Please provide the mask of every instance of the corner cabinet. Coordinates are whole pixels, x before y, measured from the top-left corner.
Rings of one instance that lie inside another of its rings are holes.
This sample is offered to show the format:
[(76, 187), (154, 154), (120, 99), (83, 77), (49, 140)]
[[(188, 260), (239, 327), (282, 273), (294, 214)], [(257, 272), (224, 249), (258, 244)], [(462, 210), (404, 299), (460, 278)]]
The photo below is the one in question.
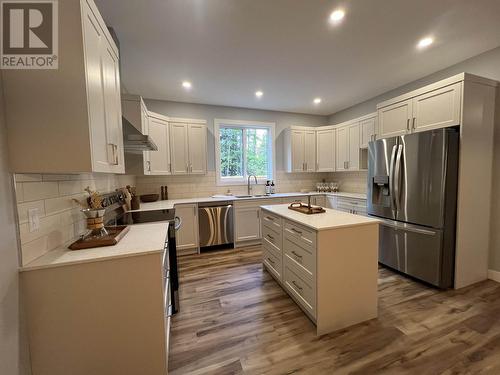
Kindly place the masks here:
[(118, 50), (93, 0), (59, 2), (59, 34), (64, 37), (59, 38), (59, 68), (52, 70), (3, 70), (3, 78), (6, 110), (10, 166), (12, 172), (35, 172), (54, 173), (91, 172), (124, 173), (124, 161), (120, 90), (119, 57)]
[(170, 130), (171, 161), (172, 165), (171, 168), (172, 174), (180, 175), (191, 174), (206, 174), (207, 164), (207, 131), (205, 123), (182, 122), (176, 121), (170, 121)]
[[(462, 82), (457, 82), (443, 87), (429, 88), (429, 91), (421, 93), (407, 99), (392, 103), (394, 100), (382, 103), (378, 105), (378, 119), (380, 130), (380, 136), (383, 138), (446, 127), (460, 125), (461, 104), (462, 92)], [(407, 96), (411, 96), (410, 92)]]
[(316, 130), (312, 128), (298, 127), (291, 127), (285, 130), (285, 154), (286, 172), (314, 172), (316, 169)]

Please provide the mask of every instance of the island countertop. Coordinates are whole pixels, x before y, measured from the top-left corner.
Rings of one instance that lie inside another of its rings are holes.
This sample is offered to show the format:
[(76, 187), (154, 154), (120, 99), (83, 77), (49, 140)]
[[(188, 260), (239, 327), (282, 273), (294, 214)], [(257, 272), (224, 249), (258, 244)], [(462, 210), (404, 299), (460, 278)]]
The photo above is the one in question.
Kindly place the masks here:
[(65, 246), (52, 250), (22, 267), (19, 271), (26, 271), (84, 263), (106, 260), (112, 258), (127, 257), (160, 252), (164, 251), (164, 246), (168, 228), (168, 223), (163, 222), (159, 223), (152, 223), (132, 225), (128, 233), (121, 239), (119, 243), (113, 246), (98, 247), (79, 250), (70, 250)]
[(313, 229), (319, 231), (344, 227), (349, 227), (374, 224), (381, 222), (374, 218), (358, 215), (348, 213), (328, 208), (325, 208), (326, 212), (312, 215), (305, 214), (289, 209), (287, 204), (282, 204), (280, 205), (264, 205), (260, 207), (265, 210)]

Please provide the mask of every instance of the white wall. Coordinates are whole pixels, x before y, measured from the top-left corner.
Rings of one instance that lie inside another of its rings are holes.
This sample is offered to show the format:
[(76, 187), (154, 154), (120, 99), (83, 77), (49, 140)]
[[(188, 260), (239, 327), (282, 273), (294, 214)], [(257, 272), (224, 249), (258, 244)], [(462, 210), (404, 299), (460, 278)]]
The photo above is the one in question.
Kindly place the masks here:
[[(380, 95), (369, 100), (333, 114), (329, 116), (329, 124), (335, 124), (376, 111), (376, 104), (385, 100), (399, 95), (447, 77), (463, 72), (469, 73), (500, 81), (500, 47), (496, 48), (420, 79)], [(495, 158), (493, 166), (493, 200), (491, 210), (490, 266), (492, 270), (500, 271), (500, 200), (496, 198), (495, 193), (500, 192), (500, 88), (497, 94), (497, 108), (495, 130)]]
[(29, 370), (25, 340), (22, 339), (21, 328), (18, 271), (18, 248), (14, 206), (14, 196), (12, 186), (12, 177), (8, 172), (6, 133), (4, 117), (4, 107), (2, 83), (0, 78), (0, 374), (7, 375), (28, 374)]
[(214, 136), (213, 131), (215, 118), (233, 119), (240, 120), (276, 122), (276, 171), (284, 170), (283, 152), (284, 138), (283, 130), (289, 126), (293, 125), (306, 126), (318, 126), (327, 125), (328, 116), (306, 115), (282, 112), (240, 108), (209, 105), (185, 103), (156, 100), (146, 99), (145, 102), (148, 110), (172, 117), (197, 118), (206, 120), (208, 128), (208, 171), (215, 170), (215, 155)]

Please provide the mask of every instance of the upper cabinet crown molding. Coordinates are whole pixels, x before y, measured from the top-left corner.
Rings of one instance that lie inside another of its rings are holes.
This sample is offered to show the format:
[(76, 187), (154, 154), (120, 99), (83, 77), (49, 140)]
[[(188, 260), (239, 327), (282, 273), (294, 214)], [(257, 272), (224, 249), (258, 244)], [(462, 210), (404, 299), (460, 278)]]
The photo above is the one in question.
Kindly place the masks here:
[(36, 173), (66, 173), (89, 172), (124, 173), (124, 159), (118, 50), (93, 0), (69, 0), (59, 2), (59, 68), (52, 70), (4, 70), (3, 74), (10, 167), (13, 172)]

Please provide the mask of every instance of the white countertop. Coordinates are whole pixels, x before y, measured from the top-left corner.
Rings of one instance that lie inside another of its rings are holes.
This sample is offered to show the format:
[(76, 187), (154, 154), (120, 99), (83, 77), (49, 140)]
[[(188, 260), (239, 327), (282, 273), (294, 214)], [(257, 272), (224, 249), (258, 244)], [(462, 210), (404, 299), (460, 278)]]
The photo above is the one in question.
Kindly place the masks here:
[(315, 195), (338, 196), (359, 199), (366, 199), (366, 194), (344, 192), (330, 193), (309, 192), (311, 193), (290, 192), (292, 193), (278, 193), (267, 196), (240, 198), (230, 195), (218, 195), (210, 197), (187, 198), (170, 200), (161, 200), (149, 203), (140, 203), (140, 209), (136, 210), (130, 210), (130, 212), (141, 211), (149, 211), (156, 210), (171, 209), (178, 204), (184, 204), (208, 202), (244, 200), (251, 200), (289, 197)]
[(282, 204), (280, 205), (263, 205), (261, 208), (270, 212), (318, 231), (346, 227), (375, 224), (380, 222), (379, 220), (359, 215), (352, 214), (327, 208), (325, 213), (308, 215), (292, 210), (288, 209), (289, 204)]
[(129, 230), (117, 245), (111, 246), (93, 248), (78, 250), (70, 250), (66, 247), (62, 247), (55, 249), (32, 261), (19, 270), (25, 271), (83, 263), (105, 260), (110, 258), (127, 257), (152, 253), (162, 252), (164, 249), (165, 240), (167, 236), (168, 222), (167, 222), (131, 225)]

